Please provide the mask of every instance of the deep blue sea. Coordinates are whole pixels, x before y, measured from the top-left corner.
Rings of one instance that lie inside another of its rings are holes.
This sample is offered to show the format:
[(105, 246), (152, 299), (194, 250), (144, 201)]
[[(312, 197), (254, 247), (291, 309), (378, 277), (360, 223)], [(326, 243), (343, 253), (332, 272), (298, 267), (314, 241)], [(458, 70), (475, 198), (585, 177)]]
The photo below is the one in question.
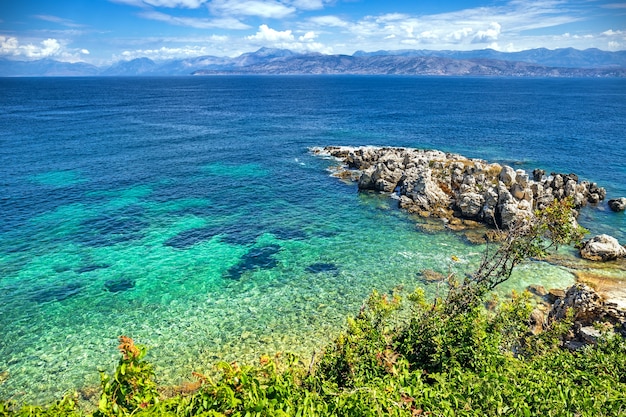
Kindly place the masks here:
[[(125, 334), (150, 347), (149, 357), (163, 385), (189, 380), (192, 371), (206, 372), (219, 360), (253, 361), (262, 354), (288, 350), (308, 358), (342, 328), (347, 315), (354, 314), (372, 289), (424, 286), (430, 295), (439, 287), (420, 281), (419, 270), (463, 273), (479, 260), (481, 249), (452, 231), (425, 232), (388, 197), (357, 192), (356, 186), (331, 177), (327, 169), (337, 162), (310, 155), (308, 147), (330, 145), (385, 145), (437, 149), (512, 165), (517, 168), (575, 173), (606, 188), (610, 198), (626, 196), (626, 79), (528, 79), (361, 76), (225, 77), (0, 79), (0, 399), (41, 402), (60, 397), (67, 390), (99, 385), (98, 369), (112, 370), (117, 360), (117, 337)], [(531, 283), (562, 288), (575, 280), (564, 266), (535, 262), (520, 266), (508, 288), (522, 288)], [(626, 215), (609, 211), (605, 203), (583, 211), (579, 220), (595, 234), (606, 232), (626, 243)]]

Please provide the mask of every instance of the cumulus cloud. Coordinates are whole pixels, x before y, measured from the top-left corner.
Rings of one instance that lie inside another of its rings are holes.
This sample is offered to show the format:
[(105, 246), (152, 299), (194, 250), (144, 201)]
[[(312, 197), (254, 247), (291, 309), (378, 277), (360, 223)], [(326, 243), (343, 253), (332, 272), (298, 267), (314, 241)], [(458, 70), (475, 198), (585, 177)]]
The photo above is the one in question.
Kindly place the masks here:
[(11, 37), (0, 36), (0, 55), (7, 56), (21, 57), (34, 59), (54, 56), (60, 54), (61, 50), (61, 46), (58, 40), (50, 38), (42, 41), (37, 45), (31, 43), (25, 44), (21, 44), (17, 38)]
[(259, 31), (255, 35), (247, 36), (246, 39), (256, 41), (267, 41), (272, 42), (285, 41), (289, 42), (295, 40), (291, 30), (282, 31), (278, 31), (268, 27), (268, 26), (264, 24), (259, 27)]
[(460, 42), (468, 38), (474, 31), (473, 29), (468, 27), (464, 27), (464, 28), (456, 30), (451, 33), (447, 35), (445, 39), (448, 41), (456, 43), (456, 42)]
[(251, 27), (234, 18), (227, 17), (211, 19), (205, 18), (201, 18), (179, 17), (156, 11), (146, 11), (140, 13), (140, 16), (148, 19), (165, 22), (173, 25), (191, 27), (201, 29), (212, 29), (216, 28), (231, 29), (236, 29), (241, 30), (250, 28)]
[(501, 32), (501, 25), (496, 22), (491, 22), (488, 29), (478, 31), (472, 40), (472, 43), (486, 43), (493, 42), (497, 41), (499, 36)]
[(307, 32), (298, 38), (300, 41), (305, 42), (311, 41), (318, 37), (317, 36), (314, 31), (311, 31)]
[(27, 42), (29, 43), (22, 42), (16, 37), (0, 35), (0, 56), (23, 60), (33, 60), (47, 58), (51, 58), (62, 61), (71, 62), (81, 61), (83, 56), (90, 54), (87, 49), (71, 49), (66, 47), (63, 42), (53, 38), (47, 38), (37, 43)]
[(315, 32), (309, 31), (298, 37), (297, 40), (292, 30), (277, 31), (264, 24), (259, 27), (259, 29), (256, 34), (245, 37), (246, 40), (257, 46), (269, 46), (277, 48), (289, 49), (298, 52), (318, 52), (328, 54), (334, 53), (332, 49), (314, 40), (318, 37)]

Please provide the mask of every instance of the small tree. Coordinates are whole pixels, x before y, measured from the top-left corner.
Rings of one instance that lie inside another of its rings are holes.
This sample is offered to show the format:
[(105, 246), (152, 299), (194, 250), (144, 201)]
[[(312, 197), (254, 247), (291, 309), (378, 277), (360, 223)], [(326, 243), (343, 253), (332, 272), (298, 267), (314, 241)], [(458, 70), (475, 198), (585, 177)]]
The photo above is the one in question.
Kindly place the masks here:
[(535, 211), (533, 217), (519, 218), (508, 230), (499, 232), (501, 237), (499, 245), (495, 251), (488, 245), (478, 269), (473, 273), (468, 275), (460, 282), (453, 280), (445, 305), (447, 313), (452, 315), (467, 311), (482, 302), (486, 293), (492, 290), (498, 285), (509, 279), (515, 266), (528, 259), (545, 257), (550, 250), (555, 250), (562, 245), (579, 244), (587, 230), (578, 225), (573, 214), (574, 201), (570, 198), (560, 200), (555, 200), (543, 209)]

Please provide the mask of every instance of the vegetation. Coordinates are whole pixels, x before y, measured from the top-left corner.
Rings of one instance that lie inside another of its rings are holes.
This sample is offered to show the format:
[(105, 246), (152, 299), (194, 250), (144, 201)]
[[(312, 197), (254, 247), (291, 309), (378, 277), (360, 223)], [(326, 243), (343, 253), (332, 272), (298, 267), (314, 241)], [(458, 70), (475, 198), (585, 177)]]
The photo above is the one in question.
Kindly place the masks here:
[[(326, 349), (318, 360), (305, 364), (292, 355), (262, 356), (257, 366), (241, 366), (235, 363), (218, 363), (220, 374), (216, 379), (194, 373), (197, 381), (193, 389), (168, 398), (159, 394), (151, 366), (143, 360), (146, 348), (134, 344), (130, 338), (120, 337), (121, 358), (114, 376), (101, 374), (102, 394), (96, 416), (492, 416), (626, 416), (626, 341), (618, 336), (604, 335), (596, 345), (574, 352), (561, 348), (561, 338), (571, 327), (571, 316), (538, 334), (528, 331), (532, 307), (529, 293), (514, 294), (491, 311), (482, 306), (489, 291), (509, 276), (513, 267), (528, 257), (540, 256), (553, 245), (573, 243), (582, 232), (569, 221), (570, 206), (566, 203), (556, 203), (506, 236), (496, 251), (488, 252), (478, 270), (460, 281), (451, 276), (451, 289), (446, 297), (428, 301), (420, 289), (406, 296), (373, 292), (356, 316), (348, 320), (347, 329)], [(77, 408), (75, 396), (69, 395), (57, 403), (46, 407), (22, 406), (0, 402), (0, 416), (80, 416), (88, 413)]]

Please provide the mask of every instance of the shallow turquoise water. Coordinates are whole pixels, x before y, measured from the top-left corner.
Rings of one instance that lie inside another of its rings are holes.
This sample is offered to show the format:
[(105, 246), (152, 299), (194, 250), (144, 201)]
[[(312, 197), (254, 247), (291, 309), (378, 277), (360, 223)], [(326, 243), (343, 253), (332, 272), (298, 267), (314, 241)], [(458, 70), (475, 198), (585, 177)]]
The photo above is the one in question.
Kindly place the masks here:
[[(289, 350), (307, 358), (341, 330), (347, 316), (355, 313), (373, 288), (386, 293), (396, 287), (424, 286), (432, 296), (438, 284), (420, 282), (419, 272), (424, 269), (463, 274), (477, 264), (481, 250), (453, 232), (425, 233), (386, 196), (358, 193), (355, 185), (330, 177), (327, 168), (336, 162), (309, 155), (307, 147), (330, 144), (378, 144), (438, 148), (501, 161), (517, 161), (517, 166), (573, 171), (608, 188), (610, 194), (626, 194), (623, 137), (624, 85), (580, 80), (576, 96), (569, 93), (573, 81), (553, 80), (548, 94), (545, 89), (550, 80), (502, 81), (485, 80), (339, 77), (303, 78), (228, 77), (217, 79), (116, 79), (0, 80), (7, 94), (0, 98), (0, 172), (4, 221), (0, 225), (0, 372), (8, 371), (9, 378), (0, 385), (0, 397), (40, 402), (59, 397), (64, 391), (98, 384), (97, 368), (112, 369), (117, 360), (117, 336), (125, 334), (150, 347), (150, 357), (161, 383), (170, 384), (189, 378), (192, 371), (207, 371), (217, 360), (255, 361), (261, 354)], [(563, 268), (536, 261), (522, 266), (502, 290), (519, 289), (533, 283), (562, 288), (573, 282), (573, 275)], [(608, 213), (603, 206), (585, 211), (581, 220), (624, 239), (624, 216)], [(571, 150), (548, 155), (548, 135), (568, 137)], [(591, 158), (586, 150), (595, 141), (607, 147), (601, 158)], [(581, 113), (568, 131), (569, 112)], [(520, 137), (533, 146), (518, 143)]]

